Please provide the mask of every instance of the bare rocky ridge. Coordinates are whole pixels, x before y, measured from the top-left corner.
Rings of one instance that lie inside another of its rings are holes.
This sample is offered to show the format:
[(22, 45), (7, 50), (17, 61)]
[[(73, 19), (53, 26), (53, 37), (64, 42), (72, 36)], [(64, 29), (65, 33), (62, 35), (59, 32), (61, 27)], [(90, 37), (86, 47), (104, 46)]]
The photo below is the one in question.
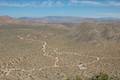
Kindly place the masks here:
[(120, 24), (118, 23), (107, 23), (93, 22), (85, 22), (81, 23), (78, 27), (74, 28), (71, 32), (73, 33), (70, 34), (70, 38), (71, 37), (77, 41), (93, 42), (98, 41), (104, 41), (102, 40), (107, 41), (120, 41)]

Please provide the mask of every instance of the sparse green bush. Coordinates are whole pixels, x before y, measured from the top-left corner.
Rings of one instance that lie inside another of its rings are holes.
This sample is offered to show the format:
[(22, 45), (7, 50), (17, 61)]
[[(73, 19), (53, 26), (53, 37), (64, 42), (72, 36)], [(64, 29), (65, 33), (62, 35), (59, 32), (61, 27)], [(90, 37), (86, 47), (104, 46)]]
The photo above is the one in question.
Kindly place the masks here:
[(82, 78), (81, 77), (77, 75), (75, 79), (76, 80), (82, 80)]
[(117, 77), (112, 77), (105, 73), (101, 73), (97, 74), (88, 79), (84, 79), (77, 75), (75, 78), (67, 78), (64, 80), (120, 80), (120, 78), (116, 76)]
[(68, 78), (64, 79), (67, 80), (71, 80)]
[(100, 74), (94, 76), (89, 80), (109, 80), (110, 79), (108, 75), (104, 73), (100, 73)]
[(77, 75), (76, 77), (72, 79), (68, 78), (64, 79), (67, 80), (82, 80), (82, 78), (81, 77)]

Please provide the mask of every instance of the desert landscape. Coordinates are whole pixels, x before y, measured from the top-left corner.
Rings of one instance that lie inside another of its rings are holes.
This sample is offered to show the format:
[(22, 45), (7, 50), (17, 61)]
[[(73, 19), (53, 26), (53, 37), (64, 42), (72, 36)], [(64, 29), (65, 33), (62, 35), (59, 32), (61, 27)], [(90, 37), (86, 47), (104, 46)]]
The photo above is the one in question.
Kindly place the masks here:
[(96, 20), (87, 20), (85, 19), (75, 23), (63, 23), (44, 21), (47, 23), (43, 23), (43, 21), (32, 22), (29, 20), (25, 20), (26, 24), (20, 22), (24, 22), (23, 19), (17, 19), (17, 20), (8, 16), (1, 16), (0, 19), (0, 73), (0, 80), (67, 80), (68, 76), (71, 80), (77, 75), (78, 75), (84, 80), (86, 80), (90, 78), (96, 74), (103, 72), (111, 76), (115, 77), (117, 76), (118, 78), (112, 80), (119, 80), (120, 78), (120, 41), (120, 24), (118, 21), (106, 22)]
[(0, 0), (0, 80), (120, 80), (120, 0)]

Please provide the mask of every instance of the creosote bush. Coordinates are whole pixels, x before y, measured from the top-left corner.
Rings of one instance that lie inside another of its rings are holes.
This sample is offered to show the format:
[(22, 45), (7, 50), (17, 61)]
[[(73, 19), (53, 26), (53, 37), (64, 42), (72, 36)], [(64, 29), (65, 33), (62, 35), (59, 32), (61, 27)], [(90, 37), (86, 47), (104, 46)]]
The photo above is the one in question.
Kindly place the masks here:
[[(97, 74), (88, 79), (85, 80), (120, 80), (118, 77), (113, 78), (115, 77), (110, 77), (108, 74), (104, 73), (101, 73)], [(80, 76), (76, 76), (76, 77), (72, 79), (71, 78), (67, 78), (64, 80), (84, 80), (86, 79), (82, 79)]]
[(79, 76), (77, 75), (76, 77), (72, 79), (71, 78), (67, 78), (64, 80), (84, 80)]
[(82, 80), (82, 78), (81, 77), (77, 75), (74, 80)]
[(104, 73), (99, 73), (101, 74), (96, 75), (91, 78), (91, 80), (109, 80), (110, 79), (108, 75)]

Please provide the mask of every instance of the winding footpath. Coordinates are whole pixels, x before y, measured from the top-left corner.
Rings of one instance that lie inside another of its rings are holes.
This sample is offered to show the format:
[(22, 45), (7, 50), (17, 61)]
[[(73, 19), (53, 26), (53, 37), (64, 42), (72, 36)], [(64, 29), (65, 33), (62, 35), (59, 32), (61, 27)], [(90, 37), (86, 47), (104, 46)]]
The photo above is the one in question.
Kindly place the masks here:
[[(64, 66), (66, 65), (60, 66), (59, 65), (60, 57), (56, 56), (58, 57), (55, 57), (47, 53), (47, 47), (48, 45), (46, 41), (43, 41), (42, 49), (41, 49), (43, 53), (43, 56), (49, 57), (55, 60), (53, 65), (52, 66), (48, 66), (39, 68), (36, 69), (36, 68), (29, 69), (29, 70), (18, 68), (12, 68), (0, 69), (0, 71), (2, 71), (4, 75), (2, 76), (6, 76), (11, 75), (9, 74), (13, 71), (17, 71), (26, 72), (28, 73), (28, 77), (32, 77), (32, 72), (35, 71), (40, 71), (51, 68), (55, 68), (66, 67), (72, 67), (70, 65)], [(78, 67), (80, 71), (83, 70), (88, 70), (86, 69), (90, 66), (89, 65), (97, 63), (102, 60), (105, 59), (109, 59), (107, 60), (111, 59), (120, 60), (120, 57), (99, 57), (95, 56), (83, 55), (78, 54), (80, 53), (72, 52), (68, 52), (62, 51), (64, 52), (58, 52), (58, 48), (52, 50), (56, 53), (54, 54), (64, 55), (62, 54), (73, 55), (83, 57), (93, 58), (94, 60), (90, 62), (86, 63), (80, 63), (76, 65), (71, 65), (77, 67)], [(25, 38), (18, 35), (17, 38), (21, 40), (31, 40), (29, 39), (25, 39)], [(30, 39), (33, 41), (38, 41), (40, 40), (36, 40)]]

